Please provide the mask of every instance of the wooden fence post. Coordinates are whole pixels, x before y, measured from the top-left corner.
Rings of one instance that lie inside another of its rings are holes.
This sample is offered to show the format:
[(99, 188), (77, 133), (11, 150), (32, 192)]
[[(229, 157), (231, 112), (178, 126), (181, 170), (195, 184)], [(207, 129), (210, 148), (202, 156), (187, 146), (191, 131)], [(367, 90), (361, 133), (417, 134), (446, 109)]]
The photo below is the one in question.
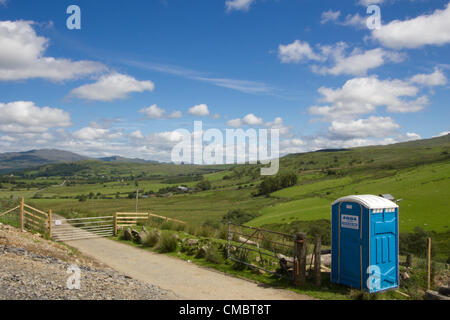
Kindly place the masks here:
[(413, 254), (408, 254), (407, 253), (405, 266), (407, 267), (411, 267), (413, 266), (412, 255)]
[(430, 236), (427, 240), (427, 290), (430, 290), (431, 288), (431, 240)]
[(118, 215), (117, 211), (114, 215), (114, 236), (117, 236), (118, 232)]
[(51, 240), (52, 238), (52, 209), (50, 209), (48, 215), (49, 231), (49, 236)]
[(295, 253), (294, 262), (294, 284), (299, 285), (304, 285), (306, 281), (306, 250), (307, 252), (306, 234), (302, 233), (296, 233), (294, 240)]
[(24, 230), (24, 197), (21, 198), (20, 207), (20, 227), (22, 233)]
[(228, 225), (227, 242), (227, 259), (231, 258), (230, 257), (230, 250), (232, 237), (231, 232), (231, 223), (232, 222), (228, 221)]
[(321, 238), (316, 236), (315, 241), (314, 261), (314, 264), (315, 282), (316, 286), (321, 286)]

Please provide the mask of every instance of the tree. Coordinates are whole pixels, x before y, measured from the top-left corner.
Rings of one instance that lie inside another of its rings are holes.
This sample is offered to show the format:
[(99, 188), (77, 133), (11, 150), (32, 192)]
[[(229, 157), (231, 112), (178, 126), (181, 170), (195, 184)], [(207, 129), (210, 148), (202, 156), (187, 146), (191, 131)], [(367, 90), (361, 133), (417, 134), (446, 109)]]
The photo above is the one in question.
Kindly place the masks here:
[(208, 190), (212, 189), (211, 188), (211, 182), (208, 180), (203, 180), (199, 182), (196, 186), (196, 188), (203, 191)]
[(263, 180), (259, 187), (259, 194), (264, 195), (269, 195), (269, 194), (278, 190), (292, 186), (296, 184), (298, 180), (297, 176), (293, 173), (289, 173), (287, 174), (279, 175), (272, 177), (268, 177)]

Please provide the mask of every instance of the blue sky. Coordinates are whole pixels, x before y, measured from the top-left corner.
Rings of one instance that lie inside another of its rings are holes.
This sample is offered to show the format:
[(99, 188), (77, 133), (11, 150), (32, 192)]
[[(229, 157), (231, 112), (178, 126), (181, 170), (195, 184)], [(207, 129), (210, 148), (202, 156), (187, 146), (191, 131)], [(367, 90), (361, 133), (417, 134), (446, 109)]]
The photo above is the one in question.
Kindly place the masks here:
[[(129, 1), (107, 0), (50, 1), (0, 0), (0, 152), (19, 151), (37, 148), (60, 148), (92, 156), (120, 155), (168, 161), (171, 147), (179, 139), (173, 131), (179, 128), (193, 129), (193, 120), (202, 120), (205, 128), (279, 128), (282, 134), (281, 154), (329, 148), (391, 143), (437, 136), (449, 131), (449, 102), (450, 8), (448, 1), (426, 0), (357, 0), (335, 1), (289, 0), (177, 0)], [(81, 31), (66, 28), (67, 6), (77, 4), (81, 10)], [(372, 31), (366, 26), (368, 4), (377, 4), (381, 11), (381, 28)]]

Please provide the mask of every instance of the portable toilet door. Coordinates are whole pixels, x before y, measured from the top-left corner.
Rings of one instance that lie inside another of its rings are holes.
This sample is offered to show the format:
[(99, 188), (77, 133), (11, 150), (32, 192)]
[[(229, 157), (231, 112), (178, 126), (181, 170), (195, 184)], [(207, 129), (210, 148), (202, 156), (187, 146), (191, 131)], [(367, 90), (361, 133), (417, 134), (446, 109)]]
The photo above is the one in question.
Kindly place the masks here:
[(398, 287), (398, 205), (391, 201), (384, 198), (372, 195), (358, 195), (344, 197), (337, 200), (332, 204), (332, 261), (331, 282), (371, 292), (376, 292)]

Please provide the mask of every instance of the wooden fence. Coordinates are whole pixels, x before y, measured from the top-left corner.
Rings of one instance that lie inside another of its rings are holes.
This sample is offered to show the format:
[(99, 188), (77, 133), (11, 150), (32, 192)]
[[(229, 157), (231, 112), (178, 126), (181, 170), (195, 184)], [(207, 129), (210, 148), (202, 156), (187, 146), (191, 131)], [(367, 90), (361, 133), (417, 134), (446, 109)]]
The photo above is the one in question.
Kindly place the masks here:
[(158, 215), (149, 212), (147, 213), (139, 213), (119, 212), (114, 213), (114, 235), (117, 236), (119, 228), (127, 227), (135, 225), (139, 222), (143, 222), (148, 221), (150, 217), (154, 217), (166, 221), (171, 221), (182, 224), (186, 224), (186, 222), (179, 220)]
[(19, 209), (19, 226), (21, 231), (24, 231), (25, 228), (43, 233), (47, 233), (52, 234), (52, 222), (51, 224), (52, 216), (52, 212), (50, 209), (48, 213), (40, 210), (29, 205), (25, 204), (23, 196), (18, 206), (0, 214), (0, 217)]
[[(19, 205), (7, 211), (0, 213), (0, 217), (18, 210), (19, 212), (19, 226), (21, 231), (27, 229), (49, 234), (50, 238), (52, 238), (55, 231), (62, 232), (63, 227), (67, 228), (72, 227), (71, 231), (74, 232), (73, 228), (83, 229), (84, 222), (81, 220), (92, 219), (112, 218), (110, 217), (94, 217), (71, 219), (62, 219), (52, 220), (52, 210), (45, 212), (26, 204), (25, 204), (23, 196)], [(147, 222), (152, 217), (159, 219), (165, 222), (170, 221), (182, 224), (186, 224), (186, 222), (179, 220), (158, 215), (149, 212), (145, 213), (116, 212), (113, 217), (112, 223), (113, 233), (116, 237), (119, 228), (136, 225), (139, 222)], [(62, 221), (68, 222), (63, 226), (56, 224), (56, 222), (60, 223)], [(105, 227), (105, 222), (103, 221), (101, 227)], [(86, 230), (81, 230), (84, 235)]]

